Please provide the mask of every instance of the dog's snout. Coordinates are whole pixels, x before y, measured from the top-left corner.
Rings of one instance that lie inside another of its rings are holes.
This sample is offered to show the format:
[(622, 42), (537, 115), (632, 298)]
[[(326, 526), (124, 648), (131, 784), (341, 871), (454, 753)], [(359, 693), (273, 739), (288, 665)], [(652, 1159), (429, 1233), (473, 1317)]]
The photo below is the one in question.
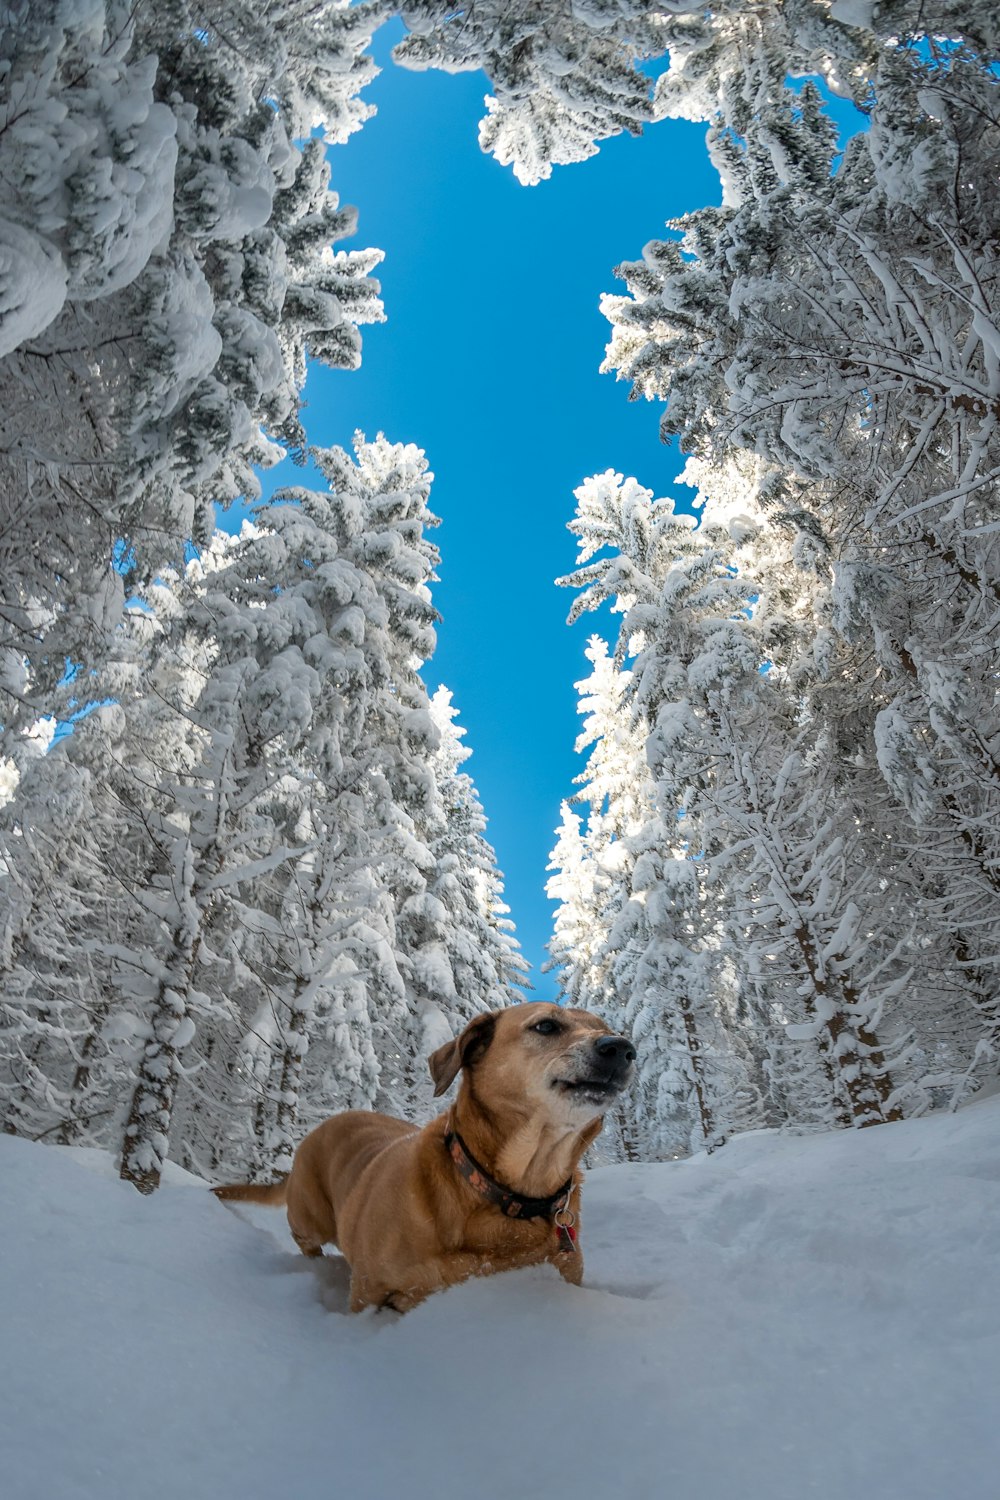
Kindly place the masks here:
[(636, 1051), (633, 1045), (627, 1038), (619, 1036), (603, 1036), (595, 1042), (595, 1050), (601, 1061), (617, 1070), (623, 1070), (636, 1059)]

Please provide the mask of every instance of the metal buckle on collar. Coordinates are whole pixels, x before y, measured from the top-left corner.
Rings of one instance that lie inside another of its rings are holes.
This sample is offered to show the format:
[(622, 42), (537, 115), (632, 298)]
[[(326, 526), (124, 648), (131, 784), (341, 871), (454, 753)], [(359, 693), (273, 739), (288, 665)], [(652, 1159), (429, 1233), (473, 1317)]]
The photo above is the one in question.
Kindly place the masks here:
[(561, 1205), (557, 1208), (553, 1216), (553, 1222), (559, 1242), (559, 1252), (564, 1253), (575, 1253), (577, 1249), (576, 1215), (569, 1209), (569, 1194), (567, 1194)]

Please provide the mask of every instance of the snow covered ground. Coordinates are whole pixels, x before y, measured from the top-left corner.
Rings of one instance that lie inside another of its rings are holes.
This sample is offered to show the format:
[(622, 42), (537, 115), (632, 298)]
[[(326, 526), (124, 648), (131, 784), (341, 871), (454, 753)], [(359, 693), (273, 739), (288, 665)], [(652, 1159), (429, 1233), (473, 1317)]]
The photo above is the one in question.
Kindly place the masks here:
[(595, 1170), (585, 1186), (586, 1289), (568, 1287), (546, 1269), (464, 1284), (408, 1314), (345, 1316), (342, 1262), (310, 1263), (290, 1251), (279, 1212), (241, 1219), (181, 1172), (148, 1201), (115, 1179), (102, 1156), (0, 1137), (0, 1491), (9, 1500), (445, 1500), (571, 1495), (577, 1500), (998, 1500), (1000, 1483), (1000, 1097), (952, 1114), (861, 1132), (799, 1138), (760, 1133), (739, 1138), (709, 1160)]

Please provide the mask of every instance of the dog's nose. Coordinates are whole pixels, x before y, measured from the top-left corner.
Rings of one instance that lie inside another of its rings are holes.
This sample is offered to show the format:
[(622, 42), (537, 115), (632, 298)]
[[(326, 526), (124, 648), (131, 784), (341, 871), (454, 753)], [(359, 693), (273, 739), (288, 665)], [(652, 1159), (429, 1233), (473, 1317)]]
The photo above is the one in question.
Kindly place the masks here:
[(595, 1041), (595, 1051), (600, 1059), (614, 1068), (622, 1071), (635, 1060), (636, 1054), (635, 1046), (626, 1038), (619, 1036), (604, 1036)]

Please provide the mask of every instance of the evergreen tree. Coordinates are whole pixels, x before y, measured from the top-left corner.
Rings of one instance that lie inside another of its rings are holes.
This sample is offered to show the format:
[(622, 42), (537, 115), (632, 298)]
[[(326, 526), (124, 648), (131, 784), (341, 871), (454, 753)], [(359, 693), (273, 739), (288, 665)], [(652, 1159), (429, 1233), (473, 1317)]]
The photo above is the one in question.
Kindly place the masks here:
[(508, 1002), (522, 967), (500, 902), (501, 886), (445, 697), (433, 708), (417, 668), (435, 644), (429, 584), (438, 554), (427, 540), (429, 477), (419, 449), (357, 437), (354, 457), (335, 449), (316, 454), (329, 491), (295, 491), (234, 537), (220, 535), (180, 573), (166, 572), (134, 599), (101, 670), (88, 673), (89, 690), (101, 701), (49, 755), (21, 751), (14, 796), (0, 809), (5, 927), (0, 1073), (8, 1129), (120, 1145), (123, 1175), (147, 1192), (157, 1187), (168, 1154), (203, 1173), (246, 1168), (267, 1179), (285, 1168), (304, 1129), (336, 1108), (378, 1105), (414, 1113), (426, 1103), (418, 1081), (423, 1056), (479, 1010)]
[(444, 826), (432, 845), (437, 871), (433, 891), (446, 909), (445, 942), (455, 989), (455, 1007), (448, 1019), (455, 1031), (479, 1012), (523, 1001), (519, 986), (526, 985), (527, 965), (520, 954), (503, 896), (502, 874), (497, 869), (495, 852), (485, 837), (487, 822), (472, 779), (461, 768), (473, 752), (461, 743), (467, 733), (454, 722), (457, 716), (449, 689), (440, 686), (430, 700), (432, 718), (441, 738), (432, 760), (444, 812)]
[(598, 142), (625, 131), (636, 136), (652, 118), (652, 80), (638, 69), (635, 61), (658, 57), (664, 50), (664, 15), (644, 0), (565, 0), (540, 6), (535, 0), (493, 1), (456, 10), (430, 0), (409, 0), (402, 13), (409, 33), (393, 52), (396, 62), (413, 69), (439, 68), (449, 72), (484, 70), (494, 92), (486, 98), (487, 113), (478, 127), (481, 147), (512, 168), (520, 183), (533, 184), (551, 176), (552, 166), (585, 160), (598, 150)]
[(371, 273), (378, 251), (330, 252), (330, 242), (354, 231), (354, 214), (336, 204), (319, 140), (299, 150), (291, 140), (326, 118), (332, 140), (356, 127), (367, 112), (354, 96), (373, 68), (359, 56), (367, 38), (362, 14), (343, 5), (283, 5), (254, 16), (240, 0), (214, 0), (195, 11), (183, 0), (152, 7), (22, 0), (6, 11), (3, 55), (10, 60), (0, 87), (3, 275), (0, 299), (0, 578), (1, 721), (9, 737), (46, 711), (67, 657), (96, 667), (124, 606), (123, 574), (137, 587), (180, 559), (185, 541), (208, 542), (214, 503), (260, 493), (253, 466), (273, 462), (280, 452), (262, 431), (300, 445), (297, 413), (306, 351), (349, 368), (358, 362), (358, 325), (382, 317)]
[[(801, 671), (801, 640), (811, 627), (808, 594), (798, 622), (782, 604), (794, 595), (796, 581), (752, 549), (762, 530), (751, 515), (754, 484), (744, 485), (740, 512), (720, 512), (707, 489), (699, 531), (631, 482), (610, 474), (590, 480), (578, 492), (582, 569), (565, 581), (583, 590), (573, 613), (611, 599), (623, 613), (618, 653), (633, 655), (634, 708), (644, 723), (661, 832), (638, 877), (647, 891), (662, 891), (646, 918), (656, 969), (638, 971), (634, 951), (627, 970), (630, 983), (649, 983), (650, 972), (676, 976), (689, 1054), (701, 1061), (706, 1047), (694, 1039), (695, 996), (704, 994), (698, 970), (712, 964), (711, 949), (736, 896), (744, 929), (737, 944), (732, 922), (720, 957), (740, 981), (759, 940), (780, 963), (787, 988), (783, 993), (772, 970), (765, 1024), (810, 1022), (825, 1084), (813, 1105), (829, 1122), (875, 1123), (896, 1111), (885, 1046), (874, 1030), (901, 982), (895, 946), (877, 963), (868, 962), (878, 894), (878, 874), (870, 873), (852, 823), (826, 820), (827, 799), (805, 769), (824, 764), (814, 748), (817, 726), (788, 687)], [(670, 861), (679, 846), (696, 865), (705, 893), (696, 901)], [(715, 988), (714, 1013), (701, 1029), (724, 1035), (723, 986)], [(676, 946), (694, 933), (697, 951), (684, 959)], [(700, 1118), (706, 1126), (713, 1116), (698, 1097)], [(855, 900), (867, 888), (871, 915)], [(755, 991), (748, 983), (743, 994), (744, 1015)], [(614, 553), (590, 564), (589, 557), (610, 547)], [(668, 911), (676, 925), (665, 934), (662, 919)], [(736, 1047), (748, 1067), (753, 1047)], [(734, 1092), (752, 1101), (749, 1085)]]
[[(750, 47), (745, 28), (717, 50), (712, 145), (725, 181), (725, 205), (680, 222), (681, 242), (647, 245), (642, 263), (623, 268), (632, 296), (604, 303), (615, 325), (608, 359), (646, 397), (669, 400), (662, 428), (718, 468), (743, 451), (764, 455), (773, 473), (762, 493), (767, 527), (790, 532), (796, 557), (820, 569), (815, 638), (829, 681), (811, 707), (827, 716), (828, 744), (851, 742), (865, 772), (839, 776), (839, 795), (863, 782), (867, 849), (858, 868), (881, 864), (882, 905), (900, 941), (919, 944), (912, 1015), (926, 1071), (921, 1088), (969, 1085), (973, 1072), (995, 1059), (995, 980), (990, 945), (981, 941), (995, 914), (995, 703), (988, 663), (997, 622), (991, 476), (997, 467), (994, 367), (998, 337), (993, 281), (996, 205), (988, 187), (997, 153), (996, 84), (985, 56), (957, 45), (896, 46), (871, 39), (866, 101), (872, 128), (850, 142), (835, 172), (833, 134), (815, 90), (784, 87), (790, 57), (769, 31)], [(905, 939), (907, 902), (921, 910), (918, 938)], [(834, 688), (837, 672), (853, 681), (853, 693)]]

